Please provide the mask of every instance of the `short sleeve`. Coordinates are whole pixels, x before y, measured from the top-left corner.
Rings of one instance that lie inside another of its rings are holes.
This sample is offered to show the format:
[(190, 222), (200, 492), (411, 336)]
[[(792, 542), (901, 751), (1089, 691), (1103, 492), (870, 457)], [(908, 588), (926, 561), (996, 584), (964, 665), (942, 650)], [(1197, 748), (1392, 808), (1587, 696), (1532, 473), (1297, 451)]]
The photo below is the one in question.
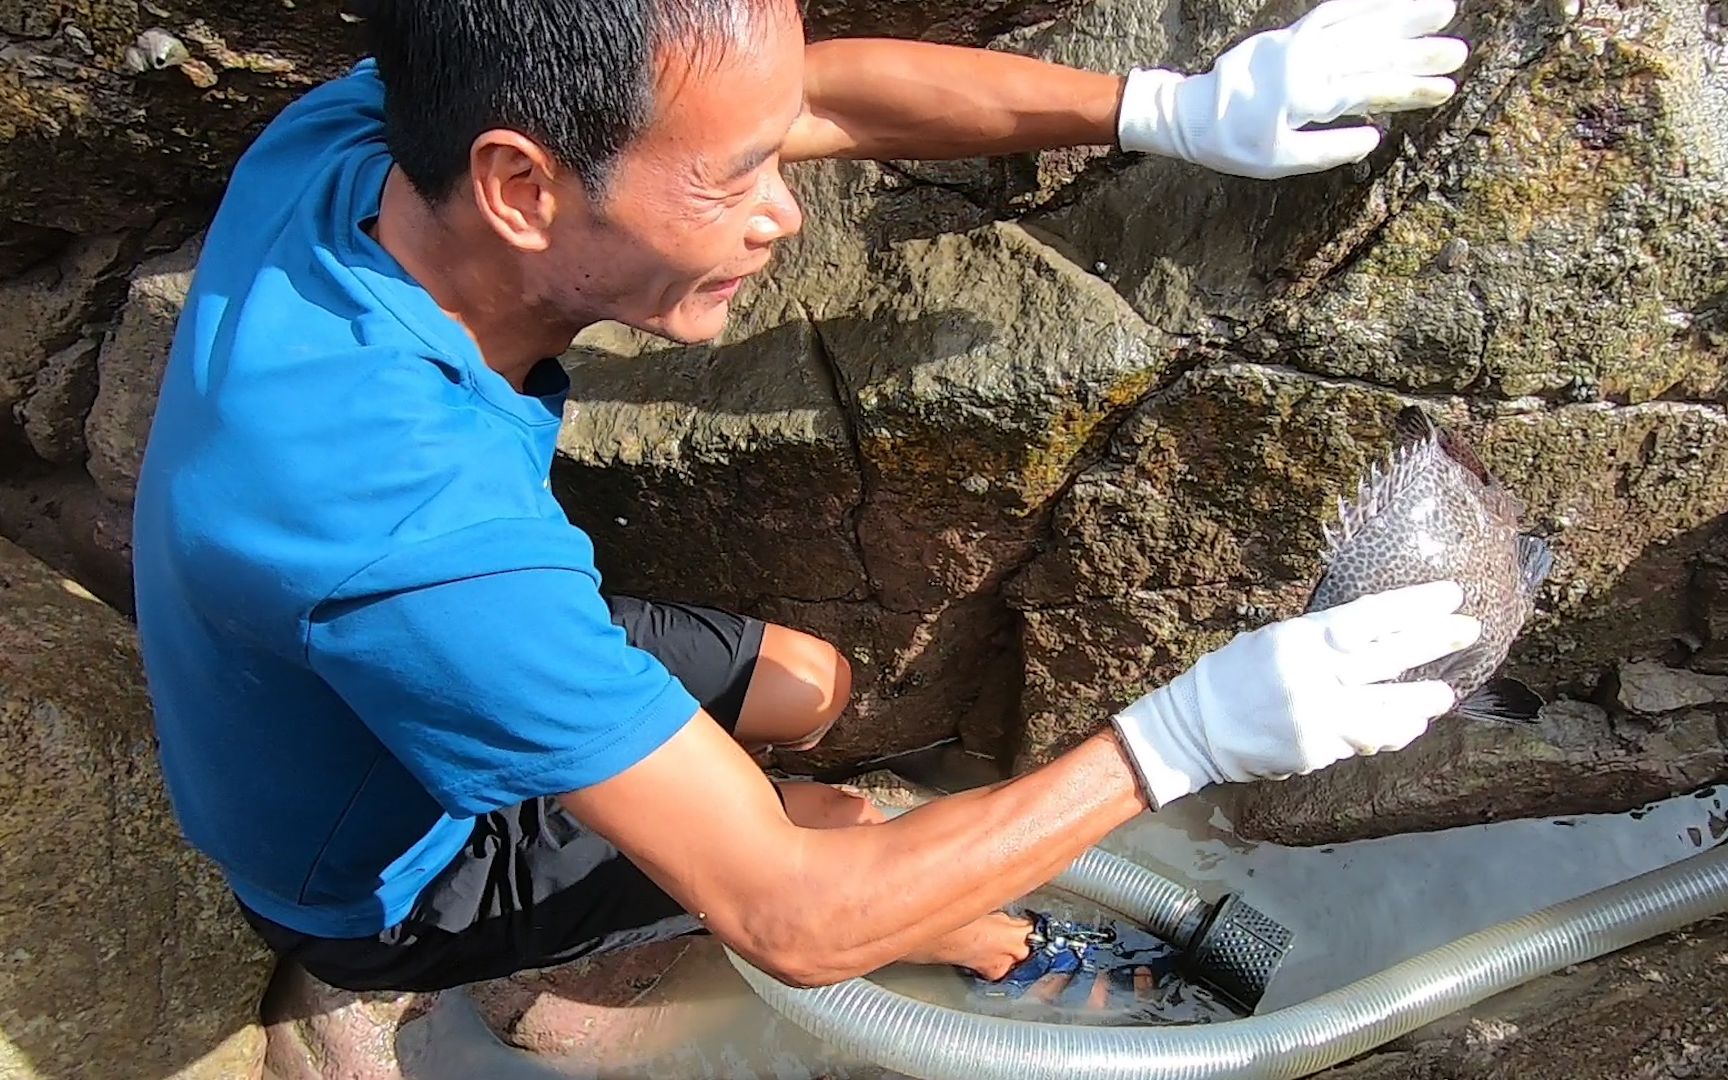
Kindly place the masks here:
[(476, 815), (537, 797), (576, 790), (604, 781), (649, 756), (696, 715), (700, 705), (654, 656), (630, 645), (602, 597), (585, 537), (569, 526), (495, 524), (466, 534), (406, 547), (373, 563), (310, 613), (306, 636), (309, 664), (447, 811), (458, 816)]

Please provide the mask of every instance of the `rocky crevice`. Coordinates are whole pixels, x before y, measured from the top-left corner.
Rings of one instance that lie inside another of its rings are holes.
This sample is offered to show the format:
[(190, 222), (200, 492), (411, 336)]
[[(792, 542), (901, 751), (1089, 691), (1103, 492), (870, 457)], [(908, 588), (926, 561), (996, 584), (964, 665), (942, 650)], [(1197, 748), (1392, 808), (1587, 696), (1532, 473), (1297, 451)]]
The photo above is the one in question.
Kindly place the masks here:
[[(858, 500), (846, 511), (848, 535), (853, 551), (869, 582), (869, 561), (862, 533), (861, 516), (872, 495), (872, 484), (858, 429), (855, 398), (823, 335), (820, 323), (813, 317), (807, 305), (802, 307), (803, 315), (813, 334), (816, 354), (828, 379), (835, 407), (841, 420), (859, 479)], [(880, 604), (880, 598), (874, 595), (876, 587), (871, 583), (871, 600)]]

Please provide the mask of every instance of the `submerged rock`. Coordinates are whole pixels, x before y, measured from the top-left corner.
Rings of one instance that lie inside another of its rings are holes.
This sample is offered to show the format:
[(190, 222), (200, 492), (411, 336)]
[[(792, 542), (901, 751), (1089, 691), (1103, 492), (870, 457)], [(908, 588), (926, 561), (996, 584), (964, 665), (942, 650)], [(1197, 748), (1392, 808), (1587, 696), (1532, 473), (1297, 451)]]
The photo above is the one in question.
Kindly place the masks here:
[(0, 876), (0, 1075), (10, 1080), (56, 1080), (85, 1075), (144, 1080), (244, 1080), (259, 1076), (265, 1036), (257, 1023), (257, 1002), (272, 966), (266, 951), (241, 920), (218, 873), (184, 844), (163, 792), (134, 634), (124, 620), (77, 585), (0, 540), (0, 845), (7, 869)]

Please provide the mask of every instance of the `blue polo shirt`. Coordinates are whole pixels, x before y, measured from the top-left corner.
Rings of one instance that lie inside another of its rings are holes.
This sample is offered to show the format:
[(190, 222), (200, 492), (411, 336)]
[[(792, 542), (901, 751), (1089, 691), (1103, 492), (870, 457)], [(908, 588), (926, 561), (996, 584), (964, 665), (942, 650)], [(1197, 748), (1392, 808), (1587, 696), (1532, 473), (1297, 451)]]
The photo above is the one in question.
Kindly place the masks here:
[(240, 161), (205, 243), (166, 369), (136, 498), (134, 553), (138, 626), (168, 791), (188, 839), (223, 868), (240, 900), (270, 920), (321, 937), (367, 937), (396, 924), (471, 834), (474, 816), (530, 799), (596, 785), (643, 759), (696, 715), (697, 703), (654, 657), (631, 647), (610, 620), (587, 536), (567, 522), (547, 483), (569, 381), (554, 361), (542, 362), (521, 394), (485, 364), (472, 340), (368, 234), (389, 169), (381, 83), (370, 60), (287, 108)]

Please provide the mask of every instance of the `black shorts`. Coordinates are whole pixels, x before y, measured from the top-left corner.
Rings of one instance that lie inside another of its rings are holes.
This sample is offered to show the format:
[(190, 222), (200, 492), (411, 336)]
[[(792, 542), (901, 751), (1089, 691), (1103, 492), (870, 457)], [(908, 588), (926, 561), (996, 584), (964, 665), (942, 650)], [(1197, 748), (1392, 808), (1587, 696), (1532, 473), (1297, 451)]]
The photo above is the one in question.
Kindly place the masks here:
[[(243, 915), (270, 948), (332, 986), (348, 990), (434, 991), (555, 965), (602, 952), (704, 931), (700, 924), (605, 840), (586, 829), (550, 795), (476, 818), (471, 839), (454, 861), (429, 883), (404, 921), (373, 938), (336, 940), (313, 937), (278, 925), (241, 906)], [(762, 642), (763, 622), (710, 608), (609, 597), (614, 622), (625, 630), (632, 644), (655, 655), (721, 725), (734, 731)]]

